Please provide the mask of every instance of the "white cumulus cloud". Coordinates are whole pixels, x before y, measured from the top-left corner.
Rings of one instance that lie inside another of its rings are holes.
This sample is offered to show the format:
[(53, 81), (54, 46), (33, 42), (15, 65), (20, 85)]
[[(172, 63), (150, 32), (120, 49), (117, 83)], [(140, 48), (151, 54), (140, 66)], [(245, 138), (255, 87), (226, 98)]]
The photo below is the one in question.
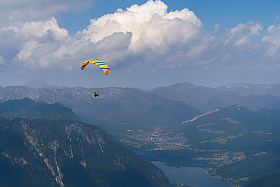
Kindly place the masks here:
[(257, 35), (259, 35), (259, 31), (263, 29), (263, 26), (259, 23), (250, 21), (246, 23), (239, 24), (235, 27), (227, 30), (225, 35), (222, 39), (223, 43), (224, 41), (224, 46), (230, 45), (234, 44), (233, 45), (237, 46), (248, 43), (251, 41), (251, 38)]
[[(170, 68), (193, 67), (202, 69), (217, 68), (242, 68), (246, 65), (254, 68), (267, 67), (261, 62), (275, 64), (280, 48), (280, 26), (271, 26), (266, 30), (267, 34), (260, 40), (260, 35), (263, 27), (260, 23), (251, 21), (239, 24), (235, 27), (226, 29), (222, 33), (221, 24), (214, 25), (215, 32), (219, 32), (220, 38), (206, 32), (201, 21), (193, 12), (186, 8), (181, 10), (169, 11), (167, 5), (159, 0), (149, 0), (141, 5), (133, 5), (125, 9), (118, 9), (115, 13), (103, 15), (99, 18), (90, 20), (90, 24), (87, 28), (73, 36), (69, 35), (68, 31), (58, 25), (57, 20), (54, 16), (55, 13), (79, 10), (86, 5), (93, 2), (89, 0), (70, 0), (72, 4), (68, 1), (42, 0), (41, 4), (31, 0), (5, 0), (0, 2), (0, 10), (8, 13), (5, 18), (12, 21), (6, 24), (0, 22), (0, 71), (7, 70), (7, 62), (18, 67), (22, 66), (33, 69), (57, 68), (68, 69), (80, 67), (81, 63), (91, 58), (98, 58), (110, 63), (110, 67), (117, 68), (138, 68), (150, 66), (153, 70), (157, 68)], [(30, 10), (26, 18), (22, 10)], [(39, 11), (45, 5), (46, 10)], [(268, 59), (263, 58), (265, 53)], [(1, 11), (0, 20), (3, 15)], [(15, 21), (17, 16), (19, 20)]]
[(100, 41), (106, 37), (119, 32), (125, 33), (129, 32), (132, 33), (131, 43), (129, 47), (135, 54), (140, 53), (146, 50), (151, 50), (159, 54), (163, 54), (167, 52), (175, 45), (184, 45), (198, 37), (202, 31), (202, 22), (195, 16), (194, 12), (187, 9), (184, 9), (180, 11), (167, 12), (167, 5), (158, 0), (156, 1), (149, 0), (148, 2), (140, 6), (134, 5), (124, 10), (119, 9), (116, 13), (104, 15), (100, 18), (91, 20), (91, 23), (86, 30), (81, 33), (83, 40), (89, 40), (93, 43)]
[(280, 58), (279, 51), (280, 53), (280, 25), (278, 26), (276, 26), (272, 25), (268, 27), (267, 31), (267, 35), (266, 35), (262, 38), (262, 42), (266, 44), (268, 46), (264, 49), (266, 50), (266, 54), (267, 56), (275, 59), (276, 60)]
[(56, 18), (52, 17), (44, 21), (31, 21), (3, 27), (0, 31), (0, 38), (12, 41), (12, 40), (17, 39), (14, 43), (12, 42), (10, 47), (15, 49), (13, 61), (30, 68), (74, 67), (79, 64), (87, 58), (101, 58), (104, 60), (110, 60), (111, 66), (122, 67), (126, 65), (137, 64), (139, 60), (149, 63), (154, 60), (154, 65), (162, 66), (160, 64), (166, 61), (156, 61), (161, 58), (163, 59), (174, 52), (185, 46), (190, 42), (198, 39), (203, 31), (203, 26), (201, 21), (193, 12), (186, 8), (180, 11), (176, 11), (168, 12), (166, 4), (159, 0), (154, 1), (150, 0), (142, 5), (134, 5), (124, 10), (119, 9), (113, 14), (107, 14), (99, 18), (90, 21), (91, 24), (84, 30), (78, 33), (74, 36), (70, 36), (67, 30), (59, 27)]
[(215, 32), (217, 33), (218, 32), (220, 28), (220, 24), (215, 24), (217, 25), (214, 25)]

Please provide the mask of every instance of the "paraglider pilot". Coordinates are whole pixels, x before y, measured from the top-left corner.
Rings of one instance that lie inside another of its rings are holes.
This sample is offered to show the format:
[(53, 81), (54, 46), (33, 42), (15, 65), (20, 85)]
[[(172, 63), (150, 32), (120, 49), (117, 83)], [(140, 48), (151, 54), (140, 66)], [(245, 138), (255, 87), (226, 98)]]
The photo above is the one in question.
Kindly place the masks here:
[(99, 97), (99, 94), (96, 92), (94, 92), (94, 97)]

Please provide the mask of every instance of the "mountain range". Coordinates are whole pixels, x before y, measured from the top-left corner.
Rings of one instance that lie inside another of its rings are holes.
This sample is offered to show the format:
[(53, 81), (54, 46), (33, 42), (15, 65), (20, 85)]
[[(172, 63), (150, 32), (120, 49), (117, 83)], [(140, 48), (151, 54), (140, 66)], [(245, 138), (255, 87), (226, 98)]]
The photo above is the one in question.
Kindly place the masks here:
[(264, 107), (275, 108), (280, 108), (280, 84), (256, 84), (258, 85), (250, 84), (237, 84), (225, 86), (221, 86), (214, 89), (209, 87), (200, 86), (196, 86), (190, 83), (186, 82), (187, 83), (179, 83), (164, 87), (158, 87), (150, 92), (155, 93), (163, 97), (171, 99), (177, 101), (183, 101), (188, 104), (198, 109), (203, 112), (206, 112), (213, 109), (221, 107), (226, 107), (232, 105), (239, 105), (246, 106), (250, 110), (255, 111), (259, 109)]
[(79, 121), (75, 115), (69, 108), (65, 108), (60, 104), (49, 104), (42, 102), (36, 102), (29, 99), (23, 99), (4, 102), (0, 104), (1, 113), (0, 124), (0, 186), (58, 186), (62, 187), (71, 186), (155, 186), (169, 186), (171, 185), (161, 170), (160, 170), (151, 163), (142, 159), (101, 128), (94, 125), (87, 124)]
[(66, 88), (68, 87), (61, 87), (54, 85), (50, 85), (46, 83), (43, 81), (34, 80), (34, 81), (29, 82), (22, 85), (22, 86), (26, 86), (32, 88), (43, 88), (52, 90), (57, 89), (61, 89)]
[[(160, 96), (170, 100), (177, 101), (182, 101), (191, 106), (197, 109), (202, 112), (206, 112), (213, 109), (221, 107), (226, 107), (232, 105), (241, 105), (246, 107), (252, 111), (256, 111), (261, 108), (266, 107), (273, 108), (280, 108), (280, 83), (268, 84), (233, 84), (220, 86), (216, 88), (207, 87), (203, 86), (197, 86), (187, 82), (183, 83), (179, 83), (168, 86), (156, 88), (147, 93), (154, 93)], [(23, 85), (33, 89), (62, 90), (68, 90), (64, 87), (53, 86), (47, 84), (42, 81), (34, 81)], [(103, 88), (102, 91), (109, 89), (123, 89), (121, 88)], [(105, 91), (105, 95), (104, 98), (108, 96), (109, 91)], [(99, 90), (101, 89), (91, 88), (90, 92), (94, 90)], [(53, 102), (56, 101), (60, 102), (59, 99), (53, 99)], [(114, 94), (112, 90), (110, 94)], [(74, 89), (72, 88), (68, 88), (69, 90)], [(134, 90), (141, 91), (137, 89), (132, 89)]]
[[(193, 85), (189, 83), (179, 83), (166, 87), (160, 87), (147, 93), (137, 89), (125, 88), (81, 88), (83, 87), (53, 89), (37, 88), (31, 88), (24, 86), (0, 87), (0, 98), (2, 102), (14, 99), (29, 98), (36, 101), (43, 101), (51, 103), (59, 102), (68, 107), (77, 115), (80, 120), (103, 127), (128, 147), (134, 150), (143, 157), (149, 160), (158, 160), (173, 166), (190, 166), (206, 168), (212, 177), (222, 180), (230, 180), (236, 184), (245, 185), (251, 181), (262, 177), (266, 175), (280, 172), (279, 162), (280, 158), (279, 153), (280, 141), (278, 137), (280, 120), (279, 99), (277, 84), (262, 86), (250, 85), (245, 87), (240, 84), (231, 86), (212, 88)], [(100, 97), (96, 99), (93, 95), (93, 91), (98, 91)]]
[(65, 106), (71, 108), (73, 112), (77, 115), (80, 120), (86, 121), (92, 123), (98, 122), (107, 130), (112, 133), (119, 132), (123, 132), (129, 130), (138, 130), (139, 126), (145, 129), (150, 129), (156, 126), (172, 127), (174, 124), (178, 124), (182, 121), (186, 120), (202, 113), (195, 108), (181, 101), (175, 101), (165, 98), (153, 93), (144, 93), (137, 89), (125, 88), (102, 88), (98, 89), (100, 97), (96, 98), (92, 95), (96, 89), (92, 88), (91, 89), (79, 87), (53, 90), (38, 88), (33, 89), (28, 87), (20, 86), (16, 86), (14, 87), (8, 87), (0, 88), (0, 100), (5, 101), (12, 99), (21, 99), (26, 97), (36, 101), (43, 101), (49, 103), (59, 102)]
[(228, 85), (220, 86), (214, 89), (220, 93), (224, 92), (229, 91), (235, 94), (243, 96), (258, 95), (263, 95), (270, 94), (278, 98), (280, 98), (280, 83), (276, 83), (272, 84), (232, 84)]

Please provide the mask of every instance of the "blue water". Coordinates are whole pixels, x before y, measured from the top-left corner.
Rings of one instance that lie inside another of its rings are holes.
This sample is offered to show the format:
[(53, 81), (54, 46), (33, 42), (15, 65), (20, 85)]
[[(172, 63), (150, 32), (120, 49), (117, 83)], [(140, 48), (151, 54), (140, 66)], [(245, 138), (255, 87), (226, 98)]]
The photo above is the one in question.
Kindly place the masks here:
[(204, 169), (196, 167), (185, 167), (177, 168), (170, 166), (165, 165), (165, 163), (157, 161), (153, 161), (152, 163), (159, 168), (164, 172), (166, 177), (168, 178), (171, 183), (174, 183), (187, 184), (199, 187), (233, 187), (235, 186), (231, 183), (226, 181), (222, 181), (216, 180), (210, 177), (206, 171)]

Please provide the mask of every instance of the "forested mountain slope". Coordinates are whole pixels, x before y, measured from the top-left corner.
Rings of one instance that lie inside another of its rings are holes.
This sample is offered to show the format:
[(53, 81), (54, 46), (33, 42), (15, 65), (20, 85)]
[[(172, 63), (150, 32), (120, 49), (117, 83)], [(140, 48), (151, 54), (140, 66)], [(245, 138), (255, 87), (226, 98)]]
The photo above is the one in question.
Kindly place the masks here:
[[(24, 100), (8, 101), (1, 104), (1, 114), (8, 114), (9, 118), (12, 118), (12, 111), (18, 111), (15, 114), (15, 119), (0, 118), (0, 186), (101, 186), (169, 186), (169, 183), (163, 172), (156, 167), (151, 163), (142, 159), (101, 128), (96, 126), (84, 123), (77, 120), (55, 120), (65, 112), (70, 110), (62, 107), (62, 105), (55, 104), (48, 106), (49, 114), (40, 116), (40, 119), (35, 119), (38, 113), (32, 113), (32, 106), (36, 106), (36, 111), (45, 111), (46, 103), (41, 102), (37, 103), (29, 100), (23, 99)], [(53, 113), (52, 107), (56, 108), (58, 105), (62, 113), (57, 110)], [(26, 118), (18, 118), (19, 114), (24, 114)], [(19, 107), (23, 102), (25, 107)], [(26, 110), (31, 108), (31, 112)]]

